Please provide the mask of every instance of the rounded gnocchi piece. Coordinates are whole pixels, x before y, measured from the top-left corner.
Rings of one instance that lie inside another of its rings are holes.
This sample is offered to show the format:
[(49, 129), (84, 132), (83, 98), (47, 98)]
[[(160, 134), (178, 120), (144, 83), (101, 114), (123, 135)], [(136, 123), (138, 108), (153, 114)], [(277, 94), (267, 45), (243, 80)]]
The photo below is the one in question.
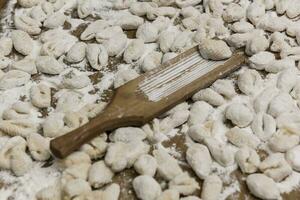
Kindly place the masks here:
[(170, 48), (171, 51), (176, 52), (180, 52), (184, 50), (186, 47), (191, 45), (192, 40), (191, 35), (192, 35), (191, 31), (185, 30), (187, 31), (180, 32), (177, 34), (176, 35), (174, 40)]
[(298, 145), (300, 140), (298, 135), (296, 135), (292, 133), (287, 130), (283, 129), (279, 129), (273, 136), (269, 141), (268, 146), (275, 152), (285, 152), (297, 145)]
[(109, 137), (110, 141), (115, 142), (122, 142), (127, 143), (133, 141), (141, 141), (145, 139), (146, 138), (146, 134), (141, 128), (133, 127), (124, 127), (116, 129), (113, 133), (109, 134)]
[(244, 94), (249, 95), (253, 95), (262, 85), (262, 79), (260, 75), (256, 70), (247, 69), (237, 77), (239, 78), (238, 79), (237, 84), (239, 88)]
[(300, 146), (298, 145), (287, 151), (285, 156), (286, 160), (293, 169), (293, 170), (300, 171), (300, 163), (298, 158), (300, 151)]
[(225, 103), (225, 99), (220, 94), (216, 92), (212, 89), (211, 88), (208, 88), (201, 90), (192, 96), (193, 101), (205, 101), (211, 105), (214, 106), (219, 106)]
[(215, 139), (213, 138), (206, 138), (204, 141), (204, 142), (208, 148), (212, 156), (216, 162), (225, 167), (230, 166), (234, 164), (234, 154), (230, 148), (226, 145), (221, 143)]
[(196, 191), (198, 189), (200, 189), (198, 182), (193, 178), (191, 177), (190, 176), (187, 172), (182, 172), (184, 173), (179, 174), (173, 179), (169, 182), (169, 188), (177, 190), (180, 194), (185, 195), (190, 195)]
[(279, 90), (275, 87), (270, 86), (265, 89), (259, 94), (258, 95), (255, 99), (253, 105), (254, 109), (257, 113), (262, 112), (267, 112), (269, 105), (272, 100), (279, 92)]
[(39, 0), (18, 0), (17, 3), (18, 1), (18, 5), (20, 5), (22, 7), (26, 8), (30, 8), (38, 4), (39, 2)]
[(4, 69), (8, 67), (11, 63), (11, 60), (10, 59), (6, 57), (1, 55), (1, 51), (0, 53), (0, 69)]
[(152, 70), (160, 66), (161, 65), (162, 57), (162, 53), (157, 51), (152, 51), (154, 52), (151, 52), (147, 55), (145, 57), (143, 61), (142, 66), (143, 71), (147, 72), (148, 71)]
[(292, 173), (292, 169), (288, 163), (286, 161), (283, 154), (279, 153), (275, 153), (270, 155), (267, 158), (261, 162), (259, 168), (265, 175), (273, 179), (274, 181), (279, 182), (286, 178), (287, 177)]
[(39, 28), (43, 25), (40, 22), (40, 21), (34, 19), (28, 16), (24, 15), (19, 16), (15, 15), (14, 17), (14, 21), (15, 27), (19, 30), (25, 31), (26, 32), (31, 35), (37, 35), (41, 33), (41, 28)]
[(253, 118), (253, 113), (246, 105), (239, 103), (233, 103), (227, 107), (225, 114), (226, 118), (228, 119), (235, 125), (242, 128), (247, 126), (252, 122)]
[(236, 95), (236, 93), (234, 87), (234, 86), (231, 80), (227, 80), (223, 79), (224, 80), (218, 80), (213, 83), (211, 87), (214, 90), (220, 94), (224, 96), (229, 99)]
[(222, 180), (216, 175), (211, 175), (207, 177), (206, 177), (203, 183), (201, 195), (201, 198), (205, 200), (215, 200), (219, 199), (219, 197), (221, 193), (223, 186)]
[(100, 70), (103, 66), (104, 67), (108, 65), (108, 53), (106, 49), (103, 45), (93, 44), (88, 44), (86, 48), (86, 55), (87, 59), (89, 62), (92, 68), (96, 70)]
[(206, 146), (199, 144), (194, 144), (188, 148), (186, 154), (186, 159), (188, 163), (192, 168), (193, 170), (200, 179), (204, 179), (209, 175), (211, 171), (211, 167), (212, 161), (209, 151)]
[(262, 51), (265, 51), (269, 46), (269, 40), (263, 35), (257, 34), (253, 34), (253, 35), (250, 40), (248, 40), (246, 44), (246, 48), (245, 51), (247, 55), (253, 55)]
[(63, 114), (59, 113), (54, 113), (50, 115), (44, 120), (44, 121), (42, 125), (43, 130), (43, 134), (46, 138), (47, 137), (53, 138), (61, 135), (64, 134), (63, 129), (64, 127)]
[(80, 179), (73, 179), (75, 180), (71, 180), (67, 183), (66, 184), (63, 189), (63, 198), (66, 199), (74, 199), (79, 198), (83, 195), (86, 195), (92, 191), (90, 186), (88, 182), (84, 180)]
[(107, 50), (109, 56), (116, 56), (121, 55), (124, 50), (125, 50), (127, 43), (127, 38), (126, 34), (122, 33), (118, 34), (115, 34), (107, 40), (106, 39), (103, 43), (103, 45)]
[(30, 91), (30, 95), (31, 103), (36, 107), (41, 108), (45, 108), (50, 107), (51, 103), (51, 89), (47, 85), (40, 83), (42, 84), (34, 85), (32, 86)]
[(131, 4), (129, 10), (133, 15), (140, 16), (145, 16), (149, 11), (150, 10), (157, 7), (157, 4), (153, 3), (145, 2), (135, 2)]
[(45, 188), (44, 188), (37, 192), (36, 196), (37, 200), (60, 200), (61, 198), (62, 192), (60, 187), (62, 186), (60, 184), (56, 184), (54, 185), (49, 186)]
[(261, 112), (254, 116), (253, 123), (252, 121), (251, 127), (253, 132), (260, 140), (265, 141), (269, 140), (275, 132), (276, 130), (276, 122), (274, 118), (270, 115)]
[[(99, 161), (94, 163), (93, 163), (89, 171), (88, 177), (88, 181), (93, 188), (99, 188), (106, 184), (111, 182), (114, 175), (113, 171), (108, 167), (106, 165), (104, 162), (105, 161)], [(102, 173), (99, 173), (100, 172)]]
[(252, 24), (256, 25), (257, 23), (265, 13), (265, 5), (263, 4), (261, 4), (257, 2), (254, 2), (250, 4), (247, 9), (246, 15), (248, 19)]
[(251, 67), (258, 70), (264, 70), (266, 67), (267, 66), (275, 60), (275, 55), (267, 51), (262, 51), (260, 52), (259, 52), (250, 57), (249, 60), (250, 67)]
[(144, 23), (144, 19), (138, 16), (132, 15), (131, 14), (121, 18), (116, 22), (115, 26), (116, 25), (120, 26), (123, 30), (135, 30), (141, 25)]
[(30, 12), (30, 17), (40, 22), (43, 22), (47, 17), (47, 15), (43, 9), (41, 5), (36, 5), (38, 6), (33, 7)]
[(155, 175), (157, 168), (157, 162), (155, 158), (150, 155), (144, 154), (146, 155), (141, 155), (134, 164), (134, 168), (139, 174), (144, 175), (148, 175), (153, 177)]
[(108, 22), (105, 20), (97, 20), (95, 21), (88, 25), (88, 26), (82, 33), (80, 37), (80, 39), (84, 41), (93, 39), (96, 35), (97, 31), (101, 30), (109, 26)]
[(32, 133), (27, 136), (27, 142), (30, 153), (34, 160), (35, 159), (37, 161), (45, 161), (49, 159), (51, 155), (50, 156), (49, 144), (49, 140), (48, 140), (40, 135), (41, 134), (34, 133)]
[(158, 200), (179, 200), (179, 192), (173, 189), (167, 189), (166, 191), (165, 189), (157, 199)]
[(277, 88), (281, 90), (282, 92), (286, 92), (289, 93), (295, 86), (297, 82), (297, 75), (295, 70), (289, 69), (287, 69), (283, 71), (279, 74), (277, 81)]
[(164, 54), (162, 59), (162, 63), (164, 63), (176, 57), (178, 54), (173, 52), (169, 52)]
[(64, 70), (64, 66), (59, 63), (54, 57), (48, 56), (38, 56), (36, 60), (36, 66), (38, 71), (42, 73), (53, 75), (56, 75), (60, 73)]
[(136, 34), (136, 38), (143, 40), (146, 43), (155, 42), (157, 40), (159, 31), (155, 25), (151, 23), (145, 23), (138, 27)]
[(232, 53), (230, 49), (227, 44), (224, 41), (220, 40), (206, 39), (202, 41), (201, 42), (199, 45), (199, 50), (202, 57), (206, 59), (215, 60), (223, 60), (228, 58), (231, 57)]
[(126, 63), (131, 63), (138, 60), (142, 55), (144, 50), (144, 44), (143, 40), (139, 39), (134, 39), (136, 40), (132, 40), (127, 47), (124, 52), (123, 58)]
[(146, 175), (140, 175), (133, 180), (133, 187), (136, 194), (139, 199), (144, 200), (154, 200), (160, 196), (161, 192), (161, 188), (160, 186), (155, 179), (150, 176)]
[(14, 62), (11, 64), (11, 69), (13, 69), (23, 71), (28, 73), (32, 75), (37, 73), (37, 69), (36, 67), (35, 60), (29, 57), (25, 57), (24, 59)]
[(201, 3), (202, 0), (175, 0), (176, 5), (181, 8), (183, 8), (191, 6), (195, 6), (200, 3)]
[(66, 56), (66, 61), (70, 63), (76, 63), (80, 62), (85, 58), (86, 54), (86, 49), (87, 45), (83, 42), (77, 42), (79, 43), (75, 43), (68, 52)]
[(299, 135), (300, 128), (300, 124), (299, 120), (300, 114), (297, 112), (292, 112), (290, 113), (283, 113), (279, 115), (276, 119), (277, 126), (279, 129), (283, 129), (287, 130), (293, 134)]
[(209, 104), (203, 101), (197, 101), (191, 106), (190, 111), (190, 113), (188, 121), (189, 126), (201, 124), (205, 122), (209, 117), (212, 113), (213, 111), (213, 107)]
[(2, 118), (5, 120), (25, 119), (29, 118), (31, 113), (31, 107), (30, 103), (24, 102), (15, 102), (10, 109), (8, 109), (4, 110), (2, 114)]
[(294, 102), (292, 98), (289, 94), (285, 93), (279, 93), (278, 95), (273, 98), (270, 102), (268, 110), (268, 113), (274, 117), (274, 118), (278, 117), (281, 113), (288, 112), (292, 112), (296, 107), (296, 105), (294, 105)]
[(1, 77), (0, 82), (0, 90), (4, 90), (13, 88), (22, 86), (26, 84), (30, 79), (30, 74), (27, 73), (19, 70), (10, 70)]
[(224, 21), (230, 23), (237, 21), (239, 21), (243, 18), (245, 17), (246, 13), (245, 9), (240, 5), (235, 3), (232, 3), (227, 6), (222, 15)]
[(79, 163), (75, 165), (73, 165), (67, 168), (63, 171), (62, 176), (60, 182), (64, 185), (70, 181), (78, 178), (83, 180), (87, 180), (88, 178), (88, 173), (90, 169), (91, 165), (90, 163)]
[(267, 66), (266, 66), (265, 70), (268, 72), (275, 73), (277, 73), (286, 69), (290, 69), (295, 67), (295, 60), (292, 59), (288, 57), (285, 58), (277, 60), (275, 60)]
[(12, 50), (13, 45), (12, 40), (11, 38), (7, 37), (1, 37), (0, 40), (0, 54), (3, 54), (1, 55), (6, 56), (10, 54)]
[(258, 169), (260, 162), (260, 158), (258, 154), (257, 154), (255, 150), (249, 147), (246, 146), (241, 148), (236, 152), (235, 157), (235, 159), (242, 172), (245, 173), (251, 174), (256, 172)]
[(182, 170), (179, 165), (177, 160), (167, 153), (165, 150), (161, 149), (158, 149), (153, 151), (153, 155), (155, 158), (157, 162), (158, 166), (157, 170), (158, 174), (166, 180), (171, 180), (177, 176), (177, 175), (182, 173)]
[(65, 13), (58, 12), (56, 12), (48, 16), (45, 20), (43, 24), (43, 26), (47, 28), (52, 29), (62, 26), (65, 22), (67, 17), (63, 14)]
[(58, 98), (56, 106), (56, 111), (64, 113), (77, 111), (79, 107), (83, 104), (83, 94), (77, 93), (79, 92), (71, 91), (67, 91), (60, 96)]
[(270, 178), (263, 174), (259, 174), (257, 172), (256, 174), (252, 174), (247, 177), (246, 181), (248, 188), (253, 195), (259, 198), (266, 199), (277, 199), (280, 197), (280, 193), (278, 188), (275, 182)]
[(71, 154), (61, 161), (63, 166), (63, 167), (68, 168), (72, 166), (75, 166), (81, 164), (90, 164), (91, 162), (91, 160), (88, 154), (84, 153), (86, 152), (76, 151), (78, 152), (75, 152)]
[(85, 144), (83, 145), (80, 150), (84, 152), (89, 155), (91, 159), (97, 159), (103, 157), (107, 149), (108, 145), (107, 141), (106, 143), (107, 137), (107, 135), (105, 134), (101, 134), (101, 135), (97, 137), (91, 141), (89, 142), (91, 143)]
[(240, 129), (239, 127), (235, 127), (231, 129), (226, 133), (226, 136), (229, 141), (230, 142), (236, 146), (240, 148), (246, 146), (250, 147), (251, 148), (256, 149), (260, 143), (260, 141), (254, 134), (250, 133), (244, 129)]
[(32, 167), (33, 163), (30, 157), (24, 151), (18, 150), (14, 150), (11, 155), (11, 158), (10, 163), (12, 172), (17, 176), (22, 176), (28, 172)]
[(16, 51), (23, 55), (28, 55), (32, 52), (33, 48), (33, 41), (31, 37), (25, 32), (21, 30), (14, 30), (13, 32), (12, 30), (11, 36), (13, 44), (14, 47)]
[(130, 81), (131, 80), (132, 80), (138, 77), (139, 75), (134, 69), (130, 68), (126, 68), (122, 69), (123, 68), (119, 69), (115, 75), (114, 84), (114, 88), (117, 88)]
[(247, 33), (253, 30), (254, 28), (254, 26), (250, 23), (246, 21), (239, 21), (234, 23), (233, 23), (231, 27), (231, 30), (237, 33)]

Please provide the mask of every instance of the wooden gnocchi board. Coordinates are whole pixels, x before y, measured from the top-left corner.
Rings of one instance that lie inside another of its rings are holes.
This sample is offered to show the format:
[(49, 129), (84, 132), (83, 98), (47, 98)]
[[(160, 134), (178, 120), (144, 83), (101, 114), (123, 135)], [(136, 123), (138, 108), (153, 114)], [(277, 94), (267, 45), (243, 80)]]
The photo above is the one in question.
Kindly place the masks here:
[[(132, 180), (137, 174), (133, 169), (128, 169), (119, 173), (114, 176), (113, 181), (114, 182), (119, 184), (121, 188), (120, 200), (132, 200), (137, 199), (134, 194), (131, 182)], [(237, 179), (240, 183), (241, 187), (240, 186), (241, 192), (233, 194), (226, 199), (230, 200), (255, 200), (258, 198), (253, 197), (249, 192), (245, 184), (244, 176), (239, 169), (231, 174), (232, 177)], [(186, 153), (185, 138), (181, 135), (176, 135), (176, 136), (167, 141), (163, 142), (164, 147), (175, 147), (177, 152), (181, 155), (177, 158), (182, 161), (185, 161), (185, 151)], [(293, 200), (300, 199), (300, 189), (296, 189), (290, 193), (282, 195), (284, 200)], [(202, 181), (195, 175), (191, 169), (185, 165), (183, 165), (182, 168), (188, 171), (202, 186)], [(3, 12), (1, 12), (5, 7), (7, 0), (0, 0), (0, 13), (0, 17), (3, 17)], [(101, 74), (96, 74), (91, 77), (95, 83), (101, 78)], [(115, 70), (115, 65), (120, 61), (116, 59), (112, 63), (109, 67), (113, 70)], [(80, 28), (74, 32), (76, 35), (80, 35), (80, 34), (84, 29), (80, 30)], [(0, 189), (6, 187), (10, 187), (2, 183), (0, 179)], [(196, 196), (200, 196), (201, 190), (197, 190), (195, 194)], [(112, 97), (113, 90), (107, 94)], [(127, 33), (132, 37), (133, 32)], [(236, 78), (234, 74), (230, 77)], [(47, 164), (51, 164), (50, 160)], [(108, 96), (107, 101), (110, 101)], [(261, 154), (265, 154), (262, 151)], [(1, 31), (2, 26), (0, 30)]]

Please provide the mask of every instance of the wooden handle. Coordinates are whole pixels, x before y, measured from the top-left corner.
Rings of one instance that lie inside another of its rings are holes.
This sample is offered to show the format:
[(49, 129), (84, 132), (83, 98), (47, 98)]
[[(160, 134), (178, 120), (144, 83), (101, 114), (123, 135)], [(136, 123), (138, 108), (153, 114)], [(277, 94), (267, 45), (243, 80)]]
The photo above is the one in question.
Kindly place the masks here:
[(106, 131), (112, 130), (121, 126), (139, 126), (143, 124), (137, 117), (133, 117), (127, 116), (121, 117), (119, 112), (112, 108), (114, 106), (109, 106), (104, 112), (92, 120), (88, 123), (64, 135), (51, 140), (50, 145), (50, 149), (55, 156), (59, 158), (64, 158), (76, 150), (80, 148), (83, 144), (88, 142), (97, 136)]

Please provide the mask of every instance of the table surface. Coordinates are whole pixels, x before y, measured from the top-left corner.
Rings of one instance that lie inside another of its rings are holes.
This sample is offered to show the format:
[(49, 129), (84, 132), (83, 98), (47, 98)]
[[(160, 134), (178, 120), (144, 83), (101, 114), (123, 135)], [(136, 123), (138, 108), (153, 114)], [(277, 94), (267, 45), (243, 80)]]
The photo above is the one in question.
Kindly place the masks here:
[[(131, 182), (133, 178), (138, 174), (132, 169), (127, 169), (115, 175), (112, 182), (118, 183), (121, 187), (121, 191), (120, 200), (129, 200), (136, 199), (133, 190)], [(232, 177), (236, 177), (239, 181), (241, 185), (241, 192), (230, 196), (228, 200), (255, 200), (258, 199), (249, 194), (249, 192), (243, 180), (244, 175), (238, 170), (232, 174)], [(185, 143), (185, 139), (183, 135), (177, 135), (169, 140), (162, 143), (166, 147), (175, 147), (180, 154), (179, 159), (184, 161), (186, 148)], [(291, 200), (300, 199), (300, 189), (297, 189), (288, 194), (283, 194), (283, 200)], [(185, 166), (181, 166), (185, 169), (194, 177), (196, 178), (198, 182), (202, 185), (202, 181), (198, 179), (191, 169)], [(101, 77), (101, 73), (92, 76), (93, 82), (97, 82)], [(113, 60), (109, 67), (113, 70), (115, 69), (115, 65), (120, 61), (118, 60)], [(5, 7), (6, 0), (0, 0), (0, 9)], [(78, 35), (83, 31), (79, 29), (75, 34)], [(201, 191), (196, 191), (195, 195), (199, 196)], [(136, 33), (128, 33), (131, 38), (135, 34)], [(5, 186), (0, 182), (0, 189)], [(107, 97), (110, 97), (113, 92), (112, 90)], [(109, 98), (107, 99), (109, 102)], [(1, 17), (1, 10), (0, 15)]]

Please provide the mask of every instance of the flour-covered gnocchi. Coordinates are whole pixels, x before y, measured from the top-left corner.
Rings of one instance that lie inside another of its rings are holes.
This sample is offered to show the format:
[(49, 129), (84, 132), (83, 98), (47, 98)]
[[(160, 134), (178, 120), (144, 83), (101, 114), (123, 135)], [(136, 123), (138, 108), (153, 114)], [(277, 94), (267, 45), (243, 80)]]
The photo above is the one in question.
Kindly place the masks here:
[(211, 105), (215, 106), (219, 106), (225, 103), (225, 101), (224, 97), (212, 89), (210, 88), (205, 89), (201, 90), (195, 94), (194, 95), (192, 98), (194, 101), (205, 101)]
[(161, 188), (160, 186), (155, 179), (148, 175), (140, 175), (133, 180), (133, 187), (136, 194), (139, 199), (146, 200), (153, 200), (160, 196), (161, 192)]
[(90, 79), (87, 75), (83, 75), (85, 74), (80, 75), (74, 71), (70, 71), (70, 72), (64, 75), (63, 78), (62, 83), (62, 87), (66, 88), (67, 89), (81, 89), (85, 87), (86, 87), (91, 84), (91, 80)]
[(260, 75), (256, 70), (246, 69), (245, 71), (238, 76), (238, 81), (237, 83), (238, 87), (244, 94), (249, 95), (253, 95), (262, 85), (262, 79)]
[(126, 63), (131, 63), (138, 60), (142, 55), (143, 54), (144, 46), (144, 41), (140, 39), (134, 39), (136, 40), (131, 41), (127, 47), (124, 52), (123, 58)]
[(36, 60), (36, 66), (38, 71), (46, 74), (55, 75), (60, 73), (64, 70), (64, 66), (59, 63), (54, 57), (50, 56), (39, 56)]
[(15, 15), (14, 19), (14, 23), (17, 29), (20, 30), (27, 32), (30, 35), (36, 35), (41, 33), (41, 28), (42, 24), (39, 21), (34, 19), (30, 17), (25, 15), (17, 16)]
[(275, 133), (276, 129), (276, 122), (274, 118), (270, 115), (262, 112), (255, 115), (252, 124), (251, 122), (251, 127), (253, 132), (259, 139), (263, 141), (267, 141)]
[(77, 63), (82, 61), (85, 57), (86, 53), (86, 49), (87, 45), (83, 42), (79, 42), (75, 44), (74, 44), (68, 52), (66, 56), (66, 60), (71, 63)]
[(108, 65), (108, 53), (103, 45), (93, 44), (88, 44), (86, 48), (86, 55), (87, 59), (89, 62), (92, 68), (96, 70), (100, 70), (103, 66), (104, 67)]
[(153, 177), (155, 175), (157, 168), (157, 162), (155, 158), (150, 155), (141, 155), (136, 161), (134, 164), (134, 168), (139, 174), (144, 175), (148, 175)]
[(236, 152), (235, 157), (235, 159), (238, 165), (244, 174), (245, 173), (250, 173), (248, 174), (254, 173), (257, 171), (260, 164), (260, 158), (256, 151), (253, 149), (247, 146), (244, 146)]
[(203, 183), (201, 195), (201, 198), (204, 200), (215, 200), (219, 199), (219, 197), (223, 187), (223, 184), (220, 178), (216, 175), (211, 175), (207, 177), (206, 177)]
[(19, 61), (13, 62), (11, 65), (11, 69), (19, 70), (22, 71), (26, 72), (32, 75), (36, 74), (37, 72), (36, 63), (35, 65), (35, 60), (29, 57), (25, 57), (25, 58)]
[(238, 127), (235, 127), (231, 129), (226, 133), (227, 138), (230, 142), (236, 146), (241, 147), (247, 146), (251, 148), (256, 149), (260, 142), (260, 140), (253, 134), (252, 133)]
[[(93, 188), (99, 188), (106, 184), (111, 182), (114, 175), (113, 171), (108, 167), (106, 165), (104, 162), (105, 161), (100, 161), (93, 163), (89, 170), (88, 179), (88, 180), (90, 184)], [(102, 173), (99, 173), (100, 172)]]
[(82, 198), (86, 195), (91, 192), (91, 188), (88, 182), (84, 180), (80, 179), (75, 179), (66, 183), (63, 189), (63, 198), (66, 199), (71, 199)]
[(38, 161), (44, 161), (50, 158), (49, 142), (50, 141), (39, 134), (35, 133), (32, 133), (28, 135), (26, 139), (27, 139), (27, 143), (30, 153), (33, 158), (34, 159)]
[(189, 164), (192, 168), (196, 174), (200, 179), (204, 179), (209, 175), (211, 171), (211, 167), (212, 161), (209, 151), (206, 146), (199, 144), (193, 144), (193, 145), (189, 147), (186, 153), (186, 159)]
[(165, 189), (157, 199), (158, 200), (179, 200), (179, 192), (177, 190), (171, 189), (167, 189), (166, 191)]
[(107, 137), (107, 135), (105, 134), (101, 134), (101, 135), (95, 138), (88, 143), (83, 145), (80, 150), (84, 152), (89, 155), (91, 159), (97, 159), (103, 157), (107, 149), (108, 145), (107, 141), (106, 143)]
[(216, 82), (212, 83), (214, 84), (210, 87), (214, 90), (225, 97), (230, 99), (231, 98), (236, 94), (233, 83), (231, 82), (233, 81), (227, 80), (223, 79), (225, 80), (217, 80)]
[(145, 57), (143, 61), (142, 66), (143, 71), (145, 71), (146, 72), (156, 68), (160, 66), (162, 60), (162, 56), (163, 56), (161, 52), (156, 51), (152, 51), (154, 52), (151, 52), (147, 55)]
[(242, 128), (247, 126), (252, 122), (253, 118), (253, 114), (252, 112), (246, 105), (237, 103), (238, 104), (232, 104), (227, 107), (225, 115), (228, 120), (229, 120), (235, 125)]
[(1, 37), (0, 40), (0, 54), (1, 54), (5, 56), (9, 55), (11, 53), (13, 45), (12, 40), (11, 38), (7, 37)]
[(47, 28), (53, 29), (61, 26), (65, 23), (66, 19), (66, 17), (63, 13), (59, 12), (56, 12), (52, 14), (47, 17), (43, 23), (43, 26)]
[(188, 123), (190, 126), (193, 125), (201, 124), (205, 122), (209, 117), (212, 113), (213, 111), (213, 107), (209, 104), (203, 101), (197, 101), (191, 106), (190, 111), (190, 113), (188, 121)]
[(32, 52), (33, 48), (33, 41), (31, 37), (25, 32), (21, 30), (14, 30), (11, 34), (11, 35), (13, 46), (15, 50), (23, 55), (28, 55)]
[(299, 136), (294, 134), (288, 130), (284, 129), (278, 129), (274, 135), (270, 139), (268, 144), (271, 149), (275, 152), (285, 152), (297, 145), (299, 144)]
[(267, 112), (269, 105), (271, 101), (279, 92), (279, 90), (275, 87), (270, 86), (265, 89), (259, 94), (258, 95), (255, 99), (253, 103), (254, 110), (258, 113), (259, 112)]
[(200, 189), (198, 182), (193, 178), (191, 177), (190, 176), (187, 172), (182, 172), (184, 173), (179, 174), (169, 182), (169, 188), (177, 190), (180, 194), (184, 195), (188, 195), (192, 194), (198, 189)]

